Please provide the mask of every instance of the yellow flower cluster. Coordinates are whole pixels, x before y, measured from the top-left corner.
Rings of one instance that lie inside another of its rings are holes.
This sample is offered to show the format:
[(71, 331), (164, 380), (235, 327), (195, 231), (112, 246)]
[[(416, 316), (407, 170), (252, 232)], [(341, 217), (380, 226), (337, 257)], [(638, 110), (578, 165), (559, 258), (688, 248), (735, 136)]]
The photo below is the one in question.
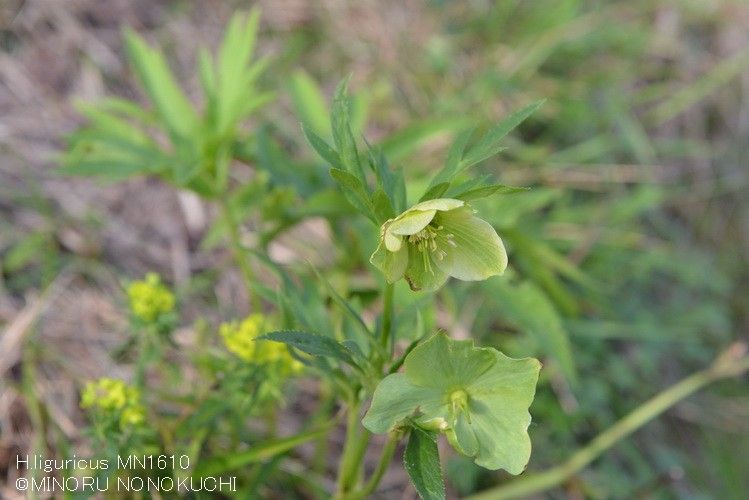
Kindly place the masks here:
[(148, 323), (152, 323), (161, 315), (172, 311), (175, 304), (175, 297), (166, 286), (162, 284), (161, 280), (158, 274), (154, 273), (148, 273), (143, 280), (132, 282), (127, 288), (130, 309), (135, 316)]
[(281, 343), (256, 339), (268, 330), (268, 319), (261, 314), (252, 314), (240, 322), (235, 321), (221, 324), (219, 328), (219, 332), (228, 350), (236, 355), (244, 361), (260, 364), (277, 364), (294, 374), (302, 370), (303, 364), (292, 357), (285, 345)]
[(137, 425), (143, 422), (145, 418), (145, 409), (141, 403), (140, 392), (137, 388), (130, 386), (121, 380), (105, 377), (87, 383), (82, 393), (81, 400), (81, 407), (94, 409), (108, 414), (119, 415), (120, 428), (124, 428)]

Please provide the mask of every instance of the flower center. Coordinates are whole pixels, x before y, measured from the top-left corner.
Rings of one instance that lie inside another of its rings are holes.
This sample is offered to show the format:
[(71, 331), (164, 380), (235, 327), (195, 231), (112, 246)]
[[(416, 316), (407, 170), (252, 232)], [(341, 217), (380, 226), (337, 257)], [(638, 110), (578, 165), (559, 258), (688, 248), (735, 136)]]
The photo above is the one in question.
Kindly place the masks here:
[(452, 412), (453, 417), (457, 417), (458, 413), (462, 411), (465, 412), (466, 418), (470, 424), (470, 414), (468, 410), (468, 393), (463, 389), (458, 389), (451, 392), (449, 396), (450, 404)]
[(444, 259), (447, 253), (438, 246), (437, 241), (438, 238), (444, 238), (448, 245), (457, 246), (455, 242), (455, 236), (451, 233), (444, 232), (444, 227), (430, 224), (417, 233), (408, 237), (408, 242), (413, 245), (421, 252), (425, 254), (428, 252), (434, 253), (439, 260)]
[(443, 260), (447, 253), (438, 246), (438, 238), (443, 238), (446, 243), (454, 247), (458, 246), (454, 240), (454, 234), (445, 232), (442, 225), (437, 226), (430, 224), (420, 231), (412, 235), (408, 236), (408, 242), (416, 247), (422, 254), (425, 267), (430, 273), (434, 274), (431, 264), (431, 260), (428, 254), (433, 253), (438, 260)]

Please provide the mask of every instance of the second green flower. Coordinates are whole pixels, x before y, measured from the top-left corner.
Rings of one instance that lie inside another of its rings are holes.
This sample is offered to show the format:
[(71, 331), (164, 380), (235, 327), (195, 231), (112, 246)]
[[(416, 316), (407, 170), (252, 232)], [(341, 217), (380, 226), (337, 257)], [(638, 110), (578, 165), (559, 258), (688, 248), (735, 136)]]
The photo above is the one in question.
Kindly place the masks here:
[(502, 274), (507, 266), (507, 256), (503, 243), (494, 229), (490, 224), (474, 215), (474, 210), (462, 200), (443, 198), (421, 202), (396, 217), (385, 222), (381, 228), (379, 245), (370, 258), (371, 263), (383, 272), (388, 282), (392, 283), (405, 276), (412, 290), (432, 291), (441, 287), (450, 276), (464, 281), (476, 281)]

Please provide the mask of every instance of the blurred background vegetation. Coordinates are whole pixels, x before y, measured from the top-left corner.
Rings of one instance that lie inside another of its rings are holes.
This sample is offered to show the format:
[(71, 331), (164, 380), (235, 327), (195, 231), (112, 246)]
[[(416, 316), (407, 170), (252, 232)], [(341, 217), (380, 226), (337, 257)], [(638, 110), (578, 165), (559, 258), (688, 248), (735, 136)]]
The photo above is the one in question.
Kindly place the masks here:
[[(318, 85), (328, 100), (337, 82), (351, 72), (359, 126), (420, 189), (441, 161), (455, 133), (471, 123), (482, 128), (526, 104), (546, 97), (546, 104), (507, 139), (507, 151), (479, 167), (505, 184), (534, 187), (530, 192), (476, 203), (507, 243), (512, 270), (506, 276), (475, 285), (455, 283), (441, 295), (439, 312), (427, 321), (459, 338), (471, 335), (514, 356), (537, 354), (546, 365), (532, 411), (534, 452), (528, 469), (541, 471), (561, 461), (654, 393), (706, 365), (734, 341), (747, 339), (749, 316), (749, 4), (743, 0), (583, 1), (417, 1), (263, 0), (258, 52), (271, 58), (261, 83), (278, 98), (248, 125), (266, 135), (268, 149), (246, 144), (250, 156), (273, 175), (271, 196), (300, 201), (320, 167), (299, 134), (299, 119), (327, 126), (309, 105)], [(215, 211), (199, 200), (148, 178), (110, 184), (55, 175), (64, 135), (83, 123), (72, 103), (96, 101), (106, 95), (142, 97), (123, 56), (122, 26), (129, 26), (165, 50), (172, 67), (194, 101), (200, 96), (194, 57), (200, 44), (216, 47), (231, 13), (250, 4), (231, 1), (74, 0), (70, 2), (5, 0), (0, 5), (0, 399), (0, 485), (11, 475), (14, 455), (39, 450), (86, 449), (77, 397), (81, 381), (102, 375), (125, 375), (107, 355), (126, 329), (121, 282), (155, 269), (176, 287), (183, 311), (181, 334), (189, 341), (196, 319), (212, 323), (232, 312), (247, 312), (238, 277), (228, 261), (216, 272), (214, 251), (204, 244)], [(553, 498), (746, 498), (749, 491), (749, 395), (746, 385), (728, 380), (686, 400), (614, 448), (549, 496)], [(337, 282), (366, 298), (367, 282), (357, 281), (356, 262), (364, 262), (372, 245), (361, 248), (362, 258), (324, 252), (331, 231), (313, 223), (286, 231), (270, 244), (269, 253), (278, 262), (312, 261), (338, 269)], [(465, 495), (507, 479), (452, 455), (446, 466), (452, 495)], [(303, 403), (287, 406), (281, 425), (306, 418)], [(295, 473), (291, 466), (268, 471), (270, 484)], [(405, 477), (394, 471), (384, 485), (403, 492)], [(314, 385), (302, 383), (296, 392), (314, 391)]]

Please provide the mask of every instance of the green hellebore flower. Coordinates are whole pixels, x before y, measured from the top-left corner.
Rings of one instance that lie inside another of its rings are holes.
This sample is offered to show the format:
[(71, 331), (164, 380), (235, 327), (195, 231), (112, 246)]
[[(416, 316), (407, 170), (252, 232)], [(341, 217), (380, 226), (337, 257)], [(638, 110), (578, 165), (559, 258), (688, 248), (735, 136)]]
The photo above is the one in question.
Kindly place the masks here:
[(476, 348), (471, 340), (453, 341), (444, 334), (437, 334), (415, 348), (404, 360), (404, 372), (392, 374), (383, 379), (376, 388), (371, 405), (363, 420), (363, 426), (375, 433), (385, 433), (403, 424), (406, 419), (427, 430), (444, 432), (452, 446), (465, 455), (472, 457), (476, 464), (491, 470), (502, 468), (513, 474), (518, 474), (523, 471), (530, 457), (531, 443), (527, 431), (531, 419), (528, 409), (533, 400), (541, 364), (534, 358), (513, 359), (492, 348)]
[(405, 276), (412, 290), (435, 290), (444, 284), (449, 276), (466, 281), (476, 281), (502, 274), (507, 266), (507, 255), (501, 239), (490, 224), (474, 215), (474, 211), (462, 200), (444, 198), (425, 201), (417, 204), (393, 219), (382, 224), (379, 245), (370, 258), (371, 263), (383, 272), (388, 282), (392, 283)]

